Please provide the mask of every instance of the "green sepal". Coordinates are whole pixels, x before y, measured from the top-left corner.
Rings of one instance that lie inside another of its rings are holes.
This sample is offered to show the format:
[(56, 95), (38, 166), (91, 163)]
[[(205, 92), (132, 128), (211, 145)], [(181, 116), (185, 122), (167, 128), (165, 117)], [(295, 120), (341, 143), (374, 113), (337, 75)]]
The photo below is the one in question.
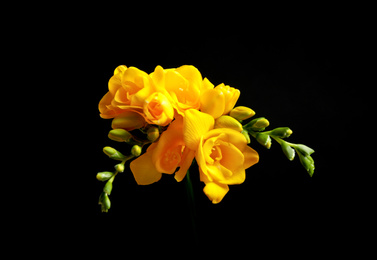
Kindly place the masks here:
[(312, 154), (313, 152), (314, 154), (314, 150), (307, 146), (302, 144), (296, 144), (294, 147), (298, 153), (300, 153), (304, 155), (304, 156), (308, 156)]
[(290, 136), (293, 132), (289, 127), (280, 127), (275, 129), (270, 132), (270, 135), (276, 136), (280, 138), (286, 138)]
[(114, 179), (110, 179), (105, 185), (103, 189), (103, 193), (104, 192), (109, 195), (110, 195), (113, 187), (112, 180)]
[(104, 171), (106, 172), (101, 172), (97, 173), (97, 177), (96, 175), (97, 180), (102, 181), (106, 181), (110, 179), (114, 174), (114, 172)]
[(102, 192), (99, 198), (99, 203), (101, 206), (101, 211), (104, 212), (108, 212), (109, 208), (110, 210), (111, 204), (110, 200), (108, 196), (105, 192)]
[(123, 161), (126, 157), (121, 153), (115, 149), (111, 147), (107, 146), (103, 148), (103, 152), (107, 155), (109, 156), (109, 158), (116, 160)]
[(270, 136), (266, 134), (262, 133), (258, 133), (256, 136), (256, 140), (262, 145), (268, 149), (270, 149), (272, 143), (271, 140)]
[(291, 161), (294, 159), (295, 155), (295, 150), (291, 147), (284, 141), (281, 141), (280, 145), (281, 145), (282, 150), (286, 157)]
[(300, 160), (301, 163), (307, 171), (311, 178), (313, 176), (315, 167), (313, 158), (309, 155), (305, 156), (303, 154), (299, 153), (298, 152)]
[(250, 121), (250, 122), (243, 126), (243, 130), (244, 129), (248, 131), (264, 131), (266, 127), (270, 126), (269, 125), (269, 121), (266, 118), (262, 117), (258, 118), (256, 118)]

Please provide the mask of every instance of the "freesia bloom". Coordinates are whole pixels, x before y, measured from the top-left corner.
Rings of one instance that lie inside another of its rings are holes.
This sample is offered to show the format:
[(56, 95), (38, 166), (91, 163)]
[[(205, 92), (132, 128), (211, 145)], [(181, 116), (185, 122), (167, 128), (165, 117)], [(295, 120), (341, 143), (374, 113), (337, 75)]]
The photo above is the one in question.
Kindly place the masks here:
[(156, 67), (154, 72), (150, 74), (156, 87), (156, 90), (160, 92), (165, 94), (170, 100), (176, 110), (180, 115), (184, 115), (184, 111), (188, 109), (199, 109), (200, 105), (200, 95), (202, 87), (202, 77), (198, 69), (193, 66), (185, 65), (175, 69), (164, 69), (160, 66)]
[(206, 90), (201, 94), (200, 101), (201, 103), (200, 110), (205, 113), (212, 115), (215, 119), (223, 115), (227, 114), (232, 110), (236, 103), (240, 95), (240, 90), (227, 86), (222, 83), (221, 84), (212, 89), (210, 88)]
[(245, 137), (239, 132), (235, 130), (227, 128), (223, 128), (213, 129), (214, 123), (214, 119), (209, 115), (196, 110), (187, 110), (185, 114), (184, 129), (184, 139), (186, 144), (190, 149), (195, 150), (195, 157), (199, 166), (200, 176), (200, 180), (206, 184), (204, 192), (211, 201), (215, 204), (220, 202), (229, 190), (228, 185), (244, 183), (245, 177), (245, 170), (259, 161), (259, 155), (255, 150), (248, 146)]
[(152, 82), (148, 74), (134, 67), (127, 68), (126, 66), (122, 65), (116, 68), (113, 75), (109, 81), (108, 86), (109, 90), (100, 101), (99, 106), (100, 116), (106, 119), (113, 118), (127, 110), (137, 109), (142, 108), (145, 100), (151, 93), (153, 90)]
[(140, 185), (147, 185), (158, 181), (161, 177), (162, 173), (173, 174), (179, 166), (181, 168), (176, 172), (175, 179), (180, 182), (184, 177), (191, 164), (194, 157), (194, 152), (187, 148), (186, 148), (183, 137), (183, 118), (179, 117), (171, 123), (166, 131), (161, 134), (159, 141), (150, 145), (145, 153), (130, 163), (130, 167), (136, 181)]

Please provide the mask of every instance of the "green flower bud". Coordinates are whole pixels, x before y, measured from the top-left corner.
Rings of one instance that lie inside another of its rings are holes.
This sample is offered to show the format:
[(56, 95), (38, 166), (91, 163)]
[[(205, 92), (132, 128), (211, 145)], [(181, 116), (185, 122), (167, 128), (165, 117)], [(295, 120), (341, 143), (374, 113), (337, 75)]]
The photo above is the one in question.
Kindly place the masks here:
[(123, 163), (118, 163), (120, 164), (115, 165), (115, 170), (118, 172), (124, 172), (124, 170), (125, 168)]
[(109, 139), (119, 142), (129, 142), (132, 137), (132, 136), (127, 130), (121, 129), (114, 129), (110, 131), (108, 135)]
[(296, 144), (294, 147), (298, 153), (300, 153), (304, 155), (304, 156), (308, 156), (312, 154), (313, 152), (314, 154), (314, 150), (305, 145), (301, 144)]
[(157, 127), (154, 126), (150, 127), (147, 131), (147, 137), (149, 141), (154, 142), (159, 138), (160, 132), (159, 134), (159, 129)]
[(245, 137), (248, 145), (250, 142), (250, 137), (248, 133), (248, 131), (244, 130), (241, 131), (241, 132)]
[(103, 152), (107, 155), (112, 159), (121, 161), (125, 159), (125, 156), (115, 149), (111, 147), (107, 146), (103, 148)]
[(272, 143), (271, 140), (270, 136), (266, 134), (262, 133), (258, 133), (256, 136), (256, 140), (262, 145), (266, 147), (268, 149), (270, 149)]
[(243, 106), (239, 106), (237, 107), (236, 107), (232, 110), (231, 111), (229, 115), (234, 118), (238, 120), (245, 120), (255, 115), (255, 112), (251, 109), (247, 107)]
[(110, 195), (113, 187), (112, 183), (113, 181), (113, 179), (110, 179), (105, 185), (103, 189), (103, 193), (104, 192), (109, 195)]
[(134, 145), (131, 149), (131, 154), (135, 156), (136, 157), (140, 156), (141, 152), (142, 152), (142, 148), (138, 145)]
[(111, 178), (114, 174), (115, 173), (111, 172), (105, 171), (106, 172), (101, 172), (97, 173), (97, 174), (96, 178), (100, 181), (106, 181)]
[(275, 129), (270, 132), (270, 135), (272, 135), (282, 138), (286, 138), (290, 136), (293, 132), (290, 128), (286, 127), (280, 127)]
[(291, 147), (284, 141), (281, 142), (281, 147), (283, 151), (283, 152), (290, 161), (292, 161), (294, 159), (295, 155), (295, 150)]
[(314, 172), (315, 167), (314, 165), (314, 161), (312, 157), (310, 155), (306, 156), (303, 155), (299, 153), (298, 152), (300, 160), (301, 163), (307, 171), (309, 173), (310, 177), (312, 177)]
[(110, 210), (111, 204), (110, 200), (108, 196), (105, 192), (102, 192), (99, 199), (99, 203), (101, 206), (102, 213), (103, 212), (108, 212), (109, 208)]
[(261, 118), (257, 118), (250, 121), (250, 122), (242, 127), (248, 131), (250, 130), (255, 131), (262, 131), (267, 127), (269, 126), (269, 122), (266, 118), (262, 117)]
[(223, 115), (216, 119), (215, 122), (214, 128), (228, 128), (233, 129), (239, 132), (241, 132), (243, 129), (241, 123), (231, 116)]

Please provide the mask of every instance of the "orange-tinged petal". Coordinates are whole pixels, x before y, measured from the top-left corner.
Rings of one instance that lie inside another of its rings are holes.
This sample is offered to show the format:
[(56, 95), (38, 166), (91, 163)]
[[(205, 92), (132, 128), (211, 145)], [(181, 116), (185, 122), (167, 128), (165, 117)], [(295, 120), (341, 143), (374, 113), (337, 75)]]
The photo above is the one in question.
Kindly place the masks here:
[(130, 168), (138, 185), (148, 185), (158, 181), (161, 179), (162, 173), (158, 171), (157, 170), (154, 165), (152, 161), (152, 153), (150, 152), (146, 152), (130, 163)]
[(247, 145), (243, 151), (244, 157), (245, 157), (244, 162), (244, 168), (246, 169), (257, 163), (258, 163), (259, 159), (259, 155), (255, 150), (248, 146)]
[(184, 143), (185, 141), (186, 146), (192, 150), (197, 150), (201, 137), (214, 127), (214, 118), (207, 114), (194, 109), (189, 109), (185, 111), (185, 115), (183, 127)]
[(208, 182), (204, 188), (203, 191), (212, 202), (214, 204), (216, 204), (220, 202), (229, 190), (229, 189), (228, 185), (224, 184), (221, 184), (213, 182)]
[(209, 114), (215, 118), (215, 119), (223, 115), (224, 110), (225, 106), (225, 100), (224, 95), (222, 91), (218, 89), (211, 89), (203, 92), (200, 97), (200, 104), (201, 102), (200, 110), (205, 113)]
[(174, 177), (178, 182), (182, 181), (184, 177), (185, 177), (188, 170), (191, 165), (193, 160), (195, 156), (195, 152), (194, 151), (189, 149), (190, 148), (185, 148), (185, 149), (182, 156), (182, 160), (180, 165), (180, 169), (175, 173), (175, 177)]

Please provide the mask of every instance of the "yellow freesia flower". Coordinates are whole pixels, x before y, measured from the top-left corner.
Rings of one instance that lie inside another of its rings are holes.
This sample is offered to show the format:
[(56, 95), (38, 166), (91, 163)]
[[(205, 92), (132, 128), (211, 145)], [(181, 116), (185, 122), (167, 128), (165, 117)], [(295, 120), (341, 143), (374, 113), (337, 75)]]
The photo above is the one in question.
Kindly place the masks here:
[(194, 157), (194, 152), (185, 146), (183, 135), (183, 117), (178, 117), (171, 123), (166, 131), (161, 134), (159, 141), (150, 145), (145, 153), (131, 162), (130, 164), (130, 168), (135, 178), (136, 182), (140, 185), (147, 185), (155, 182), (159, 180), (163, 173), (172, 174), (176, 171), (177, 167), (180, 167), (179, 171), (175, 173), (175, 180), (180, 181), (185, 177), (186, 173), (190, 166)]
[(200, 180), (206, 184), (204, 192), (211, 201), (215, 204), (220, 202), (229, 190), (228, 185), (244, 183), (245, 177), (245, 170), (259, 161), (259, 155), (255, 150), (248, 146), (245, 137), (239, 132), (233, 129), (225, 128), (213, 129), (214, 119), (207, 114), (196, 110), (187, 110), (185, 114), (184, 125), (184, 139), (187, 145), (190, 149), (195, 150), (195, 157), (199, 166), (200, 176)]
[[(200, 110), (205, 113), (209, 114), (216, 119), (221, 116), (228, 114), (232, 110), (236, 103), (240, 95), (240, 90), (227, 86), (222, 83), (221, 84), (212, 89), (208, 88), (204, 90), (200, 97)], [(209, 85), (208, 81), (206, 85)]]
[(159, 92), (154, 92), (154, 93), (150, 95), (147, 99), (145, 99), (143, 106), (143, 110), (146, 117), (146, 119), (149, 123), (164, 126), (168, 125), (172, 120), (174, 116), (174, 111), (173, 107), (170, 102), (166, 96)]
[(198, 69), (193, 66), (189, 65), (185, 65), (178, 68), (172, 69), (163, 69), (161, 66), (157, 66), (154, 71), (150, 75), (156, 87), (156, 91), (163, 93), (171, 102), (176, 110), (180, 115), (184, 115), (184, 111), (188, 109), (199, 109), (200, 103), (200, 94), (202, 86), (202, 77)]
[(127, 110), (142, 108), (145, 100), (154, 90), (151, 79), (148, 74), (134, 67), (127, 68), (126, 66), (122, 65), (116, 68), (113, 75), (110, 79), (108, 85), (109, 91), (104, 96), (99, 103), (100, 117), (107, 119), (112, 118)]

